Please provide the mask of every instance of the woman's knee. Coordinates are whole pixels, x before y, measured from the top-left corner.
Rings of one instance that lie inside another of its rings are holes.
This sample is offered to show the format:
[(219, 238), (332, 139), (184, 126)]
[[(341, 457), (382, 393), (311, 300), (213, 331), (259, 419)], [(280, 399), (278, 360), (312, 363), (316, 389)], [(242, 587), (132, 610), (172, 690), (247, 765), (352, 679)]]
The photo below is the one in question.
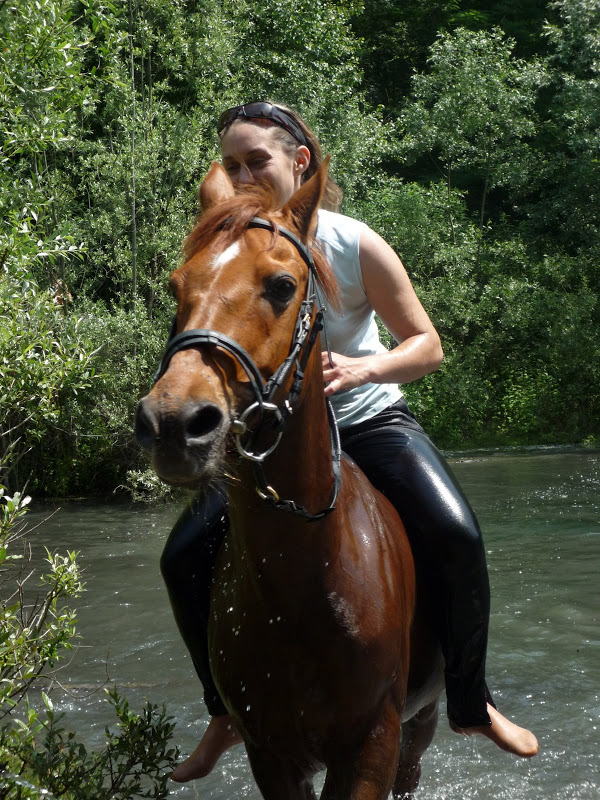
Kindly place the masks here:
[(168, 584), (176, 580), (180, 570), (180, 566), (184, 560), (180, 553), (178, 548), (173, 545), (169, 537), (160, 558), (160, 569), (164, 582)]
[(465, 569), (481, 567), (485, 568), (486, 559), (482, 536), (478, 523), (474, 517), (465, 519), (462, 515), (458, 514), (452, 519), (447, 519), (442, 534), (445, 538), (447, 563), (457, 568)]
[(483, 548), (481, 531), (476, 517), (469, 503), (446, 460), (428, 438), (411, 432), (411, 453), (413, 460), (412, 482), (414, 494), (420, 498), (418, 505), (418, 513), (422, 515), (423, 523), (439, 544), (443, 545), (444, 540), (452, 542), (452, 547), (458, 557), (473, 558), (479, 557)]
[(205, 568), (210, 571), (228, 528), (225, 503), (218, 497), (208, 497), (204, 503), (196, 499), (186, 507), (174, 526), (169, 536), (160, 559), (160, 569), (164, 580), (168, 584), (186, 577), (196, 570)]

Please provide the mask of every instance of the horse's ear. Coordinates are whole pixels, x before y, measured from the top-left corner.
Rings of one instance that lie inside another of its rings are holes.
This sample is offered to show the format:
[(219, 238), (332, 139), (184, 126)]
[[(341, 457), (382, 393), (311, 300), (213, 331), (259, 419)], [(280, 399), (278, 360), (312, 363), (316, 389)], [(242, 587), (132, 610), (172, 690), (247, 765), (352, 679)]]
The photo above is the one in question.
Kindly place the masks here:
[(222, 166), (217, 161), (213, 162), (200, 187), (199, 192), (199, 197), (202, 210), (204, 211), (217, 204), (225, 201), (234, 196), (235, 192), (232, 182)]
[(309, 234), (315, 234), (317, 225), (317, 213), (325, 187), (327, 179), (330, 156), (327, 156), (324, 160), (315, 174), (299, 188), (282, 210), (284, 214), (291, 216), (295, 226), (302, 238), (307, 238)]

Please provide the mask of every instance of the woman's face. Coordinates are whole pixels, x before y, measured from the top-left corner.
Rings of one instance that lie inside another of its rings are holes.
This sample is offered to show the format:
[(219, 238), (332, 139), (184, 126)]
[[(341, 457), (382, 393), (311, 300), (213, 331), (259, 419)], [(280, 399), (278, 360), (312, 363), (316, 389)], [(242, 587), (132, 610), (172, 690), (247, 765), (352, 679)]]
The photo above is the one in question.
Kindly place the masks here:
[(222, 164), (234, 185), (265, 182), (272, 188), (279, 208), (286, 203), (300, 186), (302, 176), (310, 161), (310, 153), (307, 147), (299, 145), (294, 154), (289, 155), (278, 140), (274, 138), (274, 125), (269, 127), (241, 121), (235, 121), (221, 138)]

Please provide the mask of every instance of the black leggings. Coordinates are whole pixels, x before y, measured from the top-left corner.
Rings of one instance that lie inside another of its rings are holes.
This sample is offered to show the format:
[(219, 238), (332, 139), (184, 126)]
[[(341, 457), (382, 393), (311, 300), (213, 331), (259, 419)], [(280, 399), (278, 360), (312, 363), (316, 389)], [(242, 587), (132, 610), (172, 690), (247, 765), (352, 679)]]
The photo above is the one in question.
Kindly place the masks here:
[[(360, 467), (369, 479), (398, 509), (406, 528), (418, 568), (427, 565), (427, 586), (435, 587), (439, 634), (446, 663), (446, 685), (448, 716), (460, 728), (490, 723), (485, 700), (491, 700), (484, 684), (489, 612), (489, 586), (482, 538), (475, 516), (443, 457), (431, 442), (402, 400), (369, 420), (340, 431), (342, 448)], [(207, 632), (210, 587), (216, 555), (228, 528), (225, 495), (215, 491), (211, 496), (194, 499), (184, 511), (171, 532), (161, 559), (161, 568), (178, 626), (204, 688), (206, 705), (211, 715), (227, 713), (212, 680), (208, 663)]]

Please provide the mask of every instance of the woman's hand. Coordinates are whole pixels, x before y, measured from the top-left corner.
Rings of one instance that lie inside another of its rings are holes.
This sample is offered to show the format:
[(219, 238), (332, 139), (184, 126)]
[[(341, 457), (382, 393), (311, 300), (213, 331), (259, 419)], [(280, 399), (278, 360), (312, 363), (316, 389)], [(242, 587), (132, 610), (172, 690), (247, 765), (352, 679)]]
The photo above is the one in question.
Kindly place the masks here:
[(328, 397), (337, 392), (352, 389), (371, 381), (369, 367), (370, 357), (354, 358), (335, 353), (331, 353), (334, 366), (330, 367), (329, 356), (327, 352), (322, 352), (323, 375), (325, 383), (325, 396)]

